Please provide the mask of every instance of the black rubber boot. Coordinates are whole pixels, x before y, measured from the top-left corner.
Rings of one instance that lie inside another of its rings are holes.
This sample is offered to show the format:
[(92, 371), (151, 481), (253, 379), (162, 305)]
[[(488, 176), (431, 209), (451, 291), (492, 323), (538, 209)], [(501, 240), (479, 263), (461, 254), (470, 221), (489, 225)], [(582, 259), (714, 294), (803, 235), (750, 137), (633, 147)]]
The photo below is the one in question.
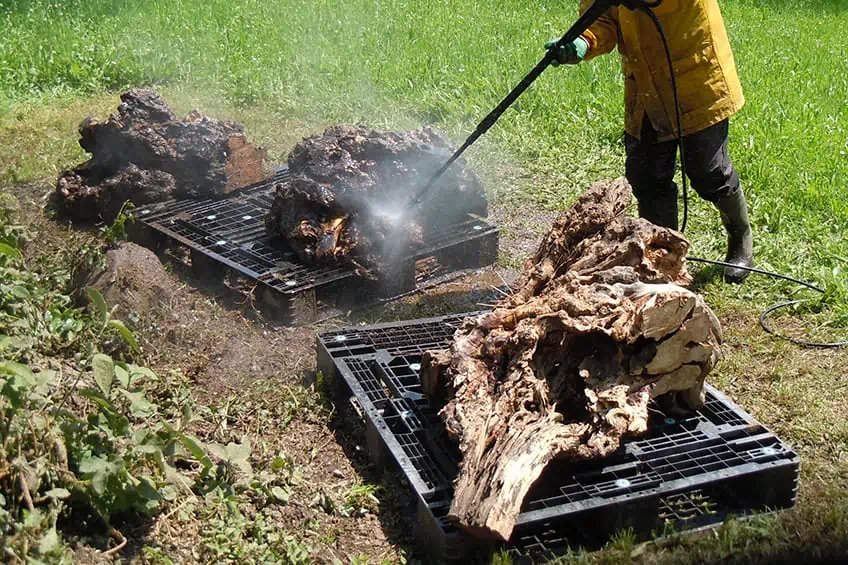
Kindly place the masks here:
[(639, 217), (643, 218), (659, 226), (678, 230), (678, 212), (677, 189), (676, 185), (672, 184), (669, 189), (660, 193), (659, 191), (650, 196), (646, 196), (641, 199), (637, 199)]
[[(734, 193), (716, 202), (724, 226), (728, 234), (728, 249), (725, 262), (748, 267), (753, 266), (753, 238), (748, 215), (745, 197), (741, 188)], [(729, 283), (742, 283), (750, 273), (750, 271), (726, 267), (724, 275), (725, 281)]]

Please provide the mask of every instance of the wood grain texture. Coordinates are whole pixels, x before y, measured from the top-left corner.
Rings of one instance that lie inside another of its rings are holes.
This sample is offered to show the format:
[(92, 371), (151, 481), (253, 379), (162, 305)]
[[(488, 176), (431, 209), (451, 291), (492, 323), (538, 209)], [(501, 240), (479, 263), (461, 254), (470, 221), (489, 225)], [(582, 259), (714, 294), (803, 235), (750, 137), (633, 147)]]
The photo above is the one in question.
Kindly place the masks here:
[(451, 437), (457, 441), (463, 456), (449, 518), (476, 535), (508, 540), (525, 498), (549, 462), (558, 458), (585, 459), (605, 457), (619, 448), (622, 437), (646, 431), (650, 398), (666, 393), (680, 408), (697, 408), (703, 401), (704, 379), (720, 358), (721, 330), (719, 322), (701, 297), (683, 287), (692, 281), (684, 263), (689, 244), (681, 234), (623, 214), (632, 192), (624, 178), (593, 185), (557, 220), (525, 267), (522, 281), (514, 294), (498, 303), (492, 312), (468, 319), (456, 333), (450, 350), (427, 352), (422, 369), (425, 392), (442, 407), (441, 414)]

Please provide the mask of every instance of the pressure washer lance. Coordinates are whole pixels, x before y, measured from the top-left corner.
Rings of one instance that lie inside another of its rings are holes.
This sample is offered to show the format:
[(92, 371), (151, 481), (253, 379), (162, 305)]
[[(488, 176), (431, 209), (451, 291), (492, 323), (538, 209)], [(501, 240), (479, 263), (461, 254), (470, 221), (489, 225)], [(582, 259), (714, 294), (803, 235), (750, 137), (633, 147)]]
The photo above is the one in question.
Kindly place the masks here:
[(619, 5), (632, 10), (649, 10), (660, 5), (663, 0), (595, 0), (568, 31), (560, 38), (553, 48), (549, 49), (544, 57), (498, 105), (482, 120), (474, 131), (463, 144), (433, 176), (421, 190), (415, 194), (411, 202), (412, 206), (405, 209), (418, 206), (434, 187), (440, 178), (461, 155), (494, 125), (505, 112), (536, 80), (553, 62), (560, 49), (576, 39), (611, 8)]

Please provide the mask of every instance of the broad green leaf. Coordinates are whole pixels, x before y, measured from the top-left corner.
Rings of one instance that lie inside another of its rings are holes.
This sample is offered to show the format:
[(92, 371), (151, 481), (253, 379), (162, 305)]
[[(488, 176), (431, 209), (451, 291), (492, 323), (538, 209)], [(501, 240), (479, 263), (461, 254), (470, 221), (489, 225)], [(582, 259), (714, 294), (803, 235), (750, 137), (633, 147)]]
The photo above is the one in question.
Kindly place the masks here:
[(33, 347), (33, 339), (28, 336), (16, 336), (0, 335), (0, 352), (7, 349), (20, 350), (24, 350)]
[(115, 466), (105, 459), (96, 456), (84, 457), (80, 462), (79, 467), (80, 472), (85, 478), (89, 478), (96, 494), (102, 495), (106, 492), (108, 479), (111, 474), (115, 471)]
[(192, 481), (180, 473), (172, 466), (165, 464), (164, 469), (165, 479), (171, 484), (181, 489), (187, 494), (191, 494)]
[(19, 377), (33, 384), (35, 383), (34, 376), (30, 368), (26, 365), (10, 361), (0, 361), (0, 374), (4, 374)]
[(282, 469), (290, 464), (290, 459), (282, 452), (276, 456), (272, 462), (272, 470), (277, 471)]
[(178, 492), (174, 485), (164, 485), (159, 489), (163, 499), (170, 502), (175, 500), (178, 496)]
[(25, 286), (21, 285), (16, 285), (12, 287), (11, 292), (12, 295), (22, 300), (31, 300), (32, 296), (29, 290)]
[(205, 447), (208, 452), (216, 457), (225, 461), (228, 461), (229, 459), (226, 447), (222, 445), (212, 442), (208, 442)]
[(253, 475), (253, 470), (251, 464), (246, 460), (239, 460), (235, 461), (231, 461), (231, 464), (238, 468), (243, 474), (249, 477)]
[(152, 445), (140, 445), (135, 448), (135, 452), (150, 455), (156, 455), (157, 457), (162, 455), (162, 451), (159, 447)]
[(136, 502), (133, 504), (134, 508), (143, 514), (150, 516), (154, 515), (160, 506), (160, 501), (152, 499), (147, 499), (141, 502)]
[(251, 453), (251, 444), (249, 439), (245, 439), (242, 444), (230, 443), (226, 446), (227, 455), (228, 455), (227, 459), (231, 461), (238, 461), (247, 460)]
[(27, 336), (13, 336), (10, 343), (11, 347), (19, 350), (23, 350), (34, 347), (34, 338)]
[(183, 427), (191, 423), (193, 417), (193, 413), (192, 408), (190, 404), (187, 403), (182, 406), (182, 425)]
[(60, 544), (60, 538), (55, 528), (51, 528), (40, 540), (38, 546), (38, 552), (42, 555), (50, 553), (58, 548)]
[(19, 250), (7, 244), (0, 242), (0, 254), (8, 256), (14, 258), (19, 258), (21, 255)]
[(40, 475), (41, 465), (38, 460), (32, 461), (28, 461), (25, 454), (15, 458), (12, 462), (13, 467), (17, 469), (21, 479), (26, 483), (31, 492), (36, 492), (40, 483)]
[(246, 438), (241, 444), (229, 443), (226, 448), (227, 456), (228, 461), (239, 469), (244, 473), (248, 475), (252, 475), (253, 471), (251, 466), (248, 460), (251, 452), (251, 442)]
[(109, 399), (105, 398), (99, 390), (89, 389), (83, 389), (79, 391), (80, 396), (90, 399), (107, 412), (113, 415), (117, 413), (116, 409)]
[(45, 370), (34, 374), (34, 379), (36, 386), (40, 386), (53, 384), (55, 381), (55, 377), (58, 371), (52, 370)]
[(201, 442), (195, 438), (186, 434), (180, 433), (177, 436), (184, 447), (200, 462), (204, 469), (210, 469), (213, 465), (212, 461), (206, 453)]
[(230, 443), (225, 446), (214, 443), (208, 443), (206, 446), (207, 450), (216, 457), (225, 461), (236, 467), (245, 474), (252, 475), (252, 468), (248, 461), (251, 450), (251, 445), (248, 439), (243, 444)]
[(140, 376), (144, 376), (149, 378), (153, 380), (158, 380), (158, 376), (149, 368), (132, 364), (127, 364), (127, 369), (133, 377)]
[(130, 375), (128, 371), (119, 364), (115, 364), (115, 375), (118, 381), (123, 388), (129, 388), (130, 380)]
[(147, 428), (140, 428), (135, 430), (132, 434), (132, 441), (136, 444), (140, 446), (146, 444), (152, 432)]
[(157, 406), (146, 399), (144, 392), (131, 392), (121, 388), (119, 392), (127, 398), (130, 402), (130, 408), (131, 412), (134, 417), (143, 418), (149, 417), (155, 413)]
[(114, 364), (113, 360), (109, 356), (98, 353), (93, 356), (92, 363), (92, 367), (95, 381), (100, 389), (107, 398), (109, 398), (115, 373)]
[(33, 531), (37, 528), (40, 528), (43, 517), (42, 511), (38, 506), (32, 511), (25, 514), (24, 524), (25, 528)]
[(187, 458), (191, 455), (188, 451), (180, 441), (169, 441), (167, 445), (163, 448), (163, 454), (168, 457), (174, 457)]
[(96, 494), (103, 496), (102, 495), (106, 492), (109, 475), (109, 473), (105, 472), (100, 472), (94, 474), (91, 478), (91, 484)]
[(81, 473), (88, 475), (92, 475), (99, 472), (105, 472), (109, 470), (110, 466), (108, 460), (97, 456), (89, 456), (82, 459), (79, 464), (79, 469)]
[(143, 476), (139, 478), (139, 485), (137, 488), (137, 492), (146, 499), (156, 501), (162, 500), (162, 496), (159, 491), (154, 481), (149, 476)]
[(131, 433), (131, 429), (129, 419), (121, 413), (116, 417), (111, 419), (110, 423), (110, 427), (116, 436), (123, 437), (129, 437)]
[[(26, 399), (26, 395), (24, 391), (29, 391), (36, 385), (36, 380), (30, 369), (25, 365), (9, 361), (0, 361), (0, 375), (7, 375), (6, 384), (0, 387), (0, 393), (7, 397), (13, 408), (19, 408), (24, 405)], [(2, 380), (0, 380), (0, 385), (2, 385)]]
[(90, 286), (86, 286), (86, 291), (88, 298), (95, 307), (101, 321), (105, 325), (109, 318), (109, 310), (103, 295), (96, 289)]
[(279, 486), (275, 486), (271, 488), (271, 493), (276, 500), (283, 503), (289, 503), (289, 492), (281, 487)]
[(45, 496), (55, 499), (64, 499), (69, 497), (71, 493), (67, 489), (63, 488), (53, 488), (45, 493)]
[(107, 414), (107, 410), (103, 410), (91, 413), (87, 416), (87, 421), (90, 428), (96, 428), (104, 434), (108, 440), (116, 440), (115, 435), (112, 430), (111, 421), (115, 415), (113, 414)]
[(34, 374), (34, 389), (36, 393), (46, 398), (49, 393), (50, 385), (54, 384), (57, 372), (54, 370), (45, 370)]
[(108, 325), (116, 329), (121, 336), (129, 345), (133, 352), (138, 353), (139, 351), (139, 346), (133, 334), (124, 324), (124, 323), (118, 320), (109, 320)]

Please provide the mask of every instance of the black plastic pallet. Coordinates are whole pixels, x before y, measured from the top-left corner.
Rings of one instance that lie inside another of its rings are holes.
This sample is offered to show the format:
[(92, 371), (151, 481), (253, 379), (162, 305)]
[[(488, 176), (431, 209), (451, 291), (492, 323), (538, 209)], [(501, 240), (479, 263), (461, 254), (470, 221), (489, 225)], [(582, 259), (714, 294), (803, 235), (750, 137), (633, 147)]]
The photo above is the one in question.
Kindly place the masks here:
[(301, 263), (293, 252), (265, 233), (265, 217), (273, 201), (275, 184), (288, 180), (288, 169), (280, 168), (272, 178), (217, 199), (177, 200), (141, 208), (134, 213), (137, 219), (131, 231), (131, 239), (160, 252), (174, 243), (189, 249), (192, 268), (205, 275), (214, 274), (223, 277), (229, 271), (256, 284), (259, 301), (280, 321), (297, 324), (314, 322), (328, 312), (394, 298), (411, 292), (430, 281), (436, 281), (448, 274), (490, 265), (497, 259), (499, 230), (481, 220), (473, 218), (431, 238), (407, 258), (383, 280), (369, 281), (357, 276), (351, 267), (307, 266)]
[[(757, 512), (794, 506), (800, 460), (793, 450), (715, 388), (707, 385), (706, 404), (696, 413), (684, 419), (667, 418), (655, 409), (646, 435), (625, 441), (619, 452), (601, 462), (553, 463), (529, 493), (508, 548), (526, 558), (549, 557), (572, 547), (600, 548), (616, 531), (631, 527), (639, 539), (715, 526), (731, 515), (744, 516)], [(468, 314), (337, 330), (318, 336), (318, 368), (352, 404), (365, 422), (367, 447), (377, 467), (397, 463), (418, 496), (418, 538), (422, 548), (434, 558), (449, 561), (465, 558), (477, 543), (446, 520), (459, 458), (457, 448), (449, 441), (439, 417), (424, 396), (418, 374), (422, 352), (445, 346)]]

